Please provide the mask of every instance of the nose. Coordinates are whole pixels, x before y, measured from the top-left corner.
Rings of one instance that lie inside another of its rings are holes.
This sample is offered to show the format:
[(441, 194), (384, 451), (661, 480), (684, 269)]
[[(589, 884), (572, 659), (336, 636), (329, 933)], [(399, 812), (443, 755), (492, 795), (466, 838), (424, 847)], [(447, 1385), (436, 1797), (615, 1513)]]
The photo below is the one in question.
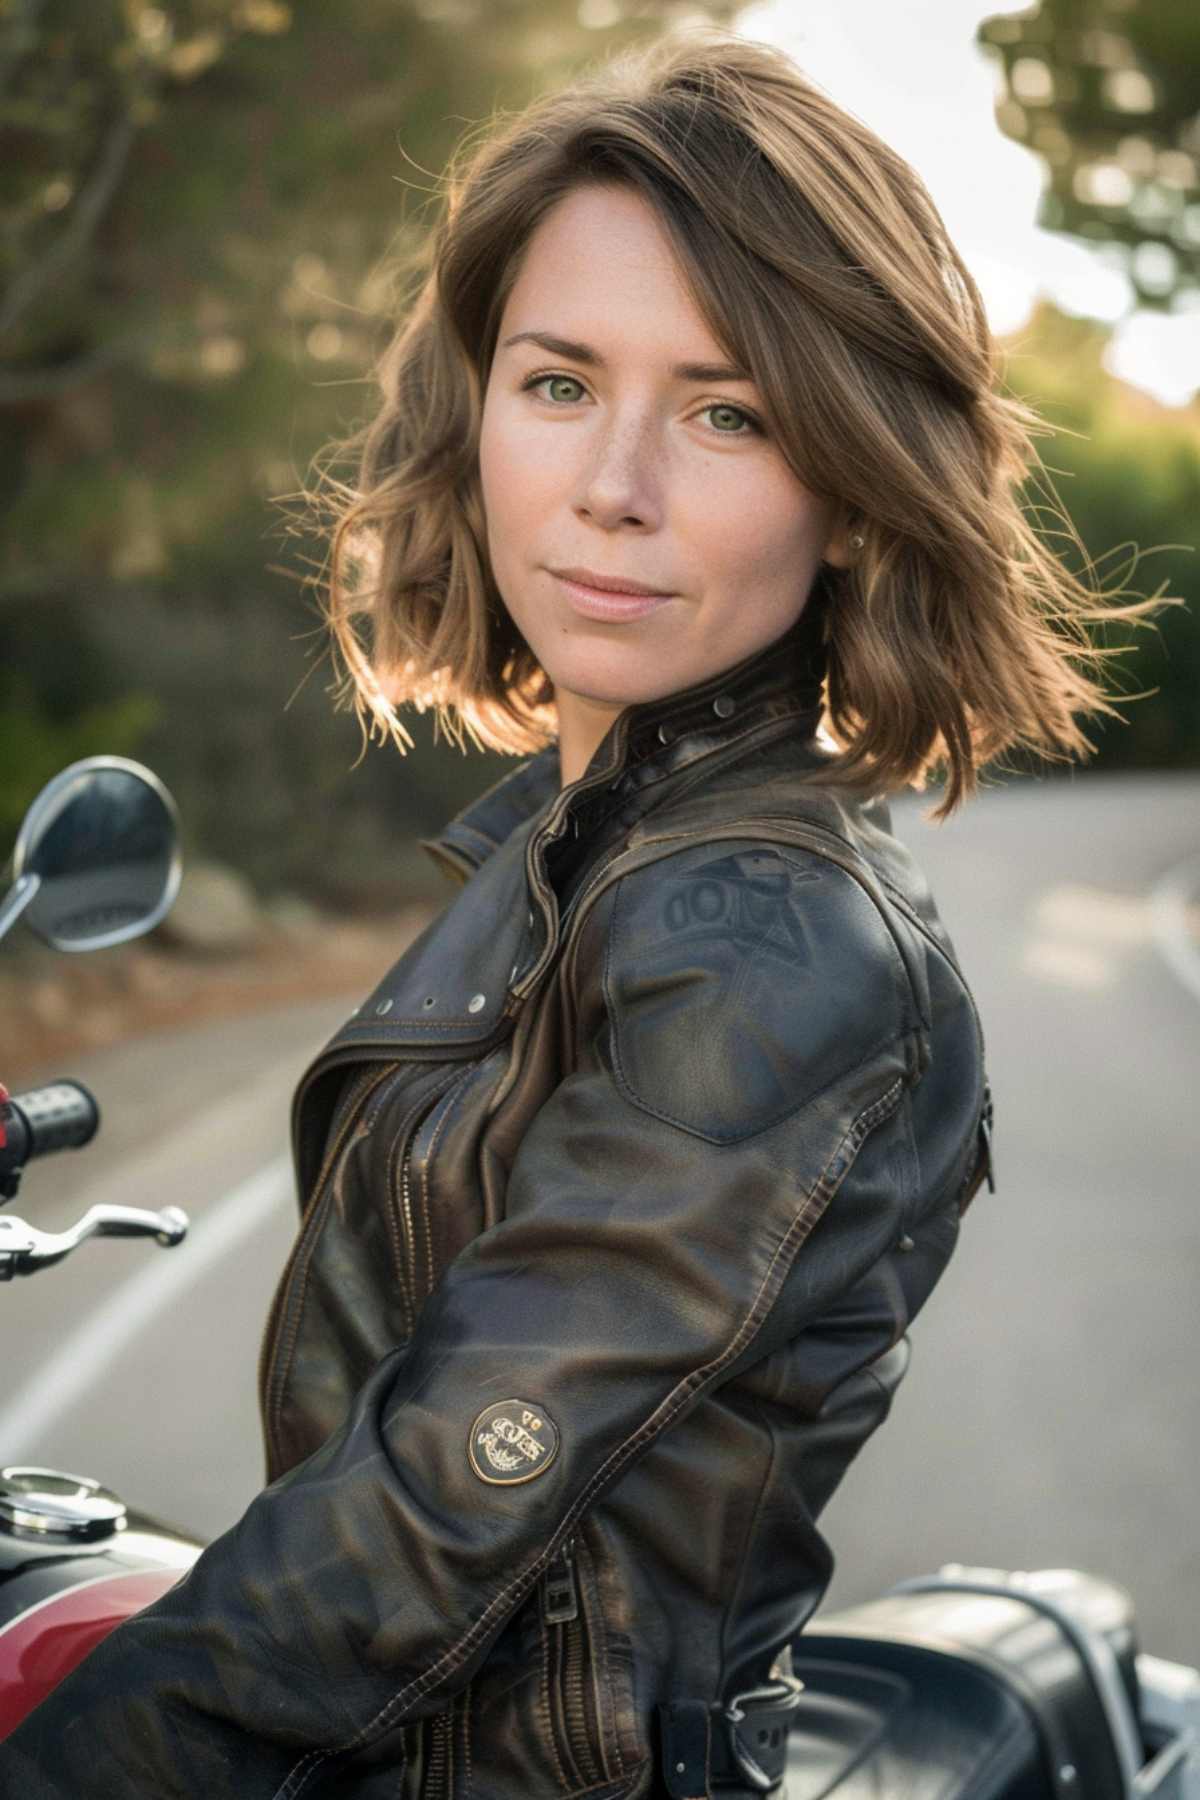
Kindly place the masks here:
[(649, 424), (643, 421), (614, 419), (608, 426), (599, 424), (587, 448), (585, 464), (579, 483), (576, 506), (578, 514), (609, 530), (626, 523), (644, 527), (656, 525), (661, 517), (663, 453)]

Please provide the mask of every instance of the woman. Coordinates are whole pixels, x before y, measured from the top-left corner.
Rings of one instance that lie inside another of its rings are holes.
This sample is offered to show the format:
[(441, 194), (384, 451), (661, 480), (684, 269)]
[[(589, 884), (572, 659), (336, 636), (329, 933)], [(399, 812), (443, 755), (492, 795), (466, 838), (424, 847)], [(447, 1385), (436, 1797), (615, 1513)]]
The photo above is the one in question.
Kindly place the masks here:
[(890, 831), (884, 795), (944, 768), (943, 818), (973, 790), (980, 764), (1015, 745), (1061, 759), (1087, 749), (1075, 715), (1113, 707), (1086, 671), (1088, 619), (1137, 615), (1155, 603), (1106, 608), (1040, 547), (1016, 501), (1033, 415), (997, 390), (996, 362), (978, 294), (913, 171), (773, 50), (702, 32), (613, 63), (490, 132), (454, 183), (427, 280), (382, 367), (384, 401), (336, 535), (329, 615), (361, 714), (401, 740), (396, 703), (428, 705), (524, 760), (426, 846), (462, 888), (316, 1060), (296, 1095), (295, 1148), (304, 1219), (265, 1337), (260, 1383), (270, 1485), (171, 1593), (114, 1632), (0, 1751), (7, 1792), (27, 1796), (460, 1797), (782, 1795), (792, 1641), (822, 1598), (834, 1561), (816, 1521), (851, 1459), (884, 1415), (908, 1357), (907, 1329), (952, 1255), (962, 1214), (990, 1167), (982, 1035), (968, 988), (920, 873)]

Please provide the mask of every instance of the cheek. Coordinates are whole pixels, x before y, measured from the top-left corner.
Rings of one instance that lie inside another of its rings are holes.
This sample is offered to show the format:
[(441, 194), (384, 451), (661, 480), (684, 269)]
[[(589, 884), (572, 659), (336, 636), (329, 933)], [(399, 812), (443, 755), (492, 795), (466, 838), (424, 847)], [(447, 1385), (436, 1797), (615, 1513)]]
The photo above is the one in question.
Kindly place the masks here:
[(504, 504), (504, 497), (502, 476), (504, 463), (497, 440), (496, 412), (490, 402), (485, 402), (481, 419), (478, 456), (480, 487), (489, 529), (493, 528), (498, 520)]
[(693, 542), (704, 542), (709, 568), (721, 567), (741, 571), (741, 578), (769, 583), (776, 579), (794, 581), (797, 571), (817, 564), (823, 547), (826, 508), (790, 476), (765, 470), (761, 461), (751, 470), (748, 458), (746, 470), (727, 482), (698, 483), (688, 504), (689, 534)]
[(480, 485), (489, 537), (494, 555), (507, 539), (522, 537), (544, 514), (544, 498), (553, 478), (553, 465), (543, 446), (536, 443), (526, 423), (514, 417), (503, 401), (485, 403), (481, 421), (479, 451)]

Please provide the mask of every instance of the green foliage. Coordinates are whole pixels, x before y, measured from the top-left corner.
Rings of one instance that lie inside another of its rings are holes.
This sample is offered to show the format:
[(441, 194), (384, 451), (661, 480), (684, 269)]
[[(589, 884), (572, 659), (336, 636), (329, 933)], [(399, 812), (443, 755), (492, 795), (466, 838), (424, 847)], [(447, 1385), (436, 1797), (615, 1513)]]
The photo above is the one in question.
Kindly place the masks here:
[[(579, 19), (610, 16), (598, 0), (308, 0), (62, 0), (0, 6), (0, 313), (9, 350), (0, 374), (0, 745), (5, 767), (1, 823), (11, 831), (41, 783), (61, 765), (97, 749), (146, 759), (176, 793), (193, 849), (237, 862), (263, 890), (292, 886), (336, 898), (400, 895), (413, 884), (410, 835), (427, 833), (507, 765), (433, 742), (430, 718), (410, 719), (416, 750), (362, 749), (354, 717), (332, 711), (324, 629), (303, 581), (323, 559), (325, 545), (281, 538), (279, 501), (311, 479), (314, 455), (374, 409), (370, 371), (394, 310), (391, 253), (421, 239), (434, 213), (446, 159), (465, 128), (526, 100), (614, 44), (657, 34), (675, 11), (674, 0), (611, 7), (614, 24), (590, 30)], [(1143, 423), (1125, 414), (1094, 342), (1079, 363), (1059, 316), (1047, 311), (1023, 339), (1031, 382), (1087, 441), (1065, 440), (1073, 473), (1065, 495), (1097, 556), (1118, 536), (1189, 542), (1196, 514), (1195, 413)], [(1129, 727), (1104, 733), (1104, 758), (1195, 760), (1195, 626), (1167, 614), (1160, 670), (1153, 635), (1140, 634), (1135, 686), (1162, 684), (1162, 694), (1129, 707)], [(1167, 567), (1176, 592), (1191, 570), (1176, 555)], [(708, 14), (728, 23), (736, 7), (714, 0)]]
[[(1161, 592), (1184, 600), (1140, 624), (1114, 620), (1094, 631), (1095, 643), (1122, 652), (1110, 661), (1103, 681), (1121, 709), (1124, 721), (1095, 719), (1086, 729), (1098, 749), (1093, 768), (1200, 766), (1200, 477), (1200, 409), (1167, 409), (1110, 377), (1102, 365), (1108, 331), (1096, 322), (1067, 317), (1045, 303), (1019, 335), (1020, 348), (1009, 353), (1008, 386), (1036, 406), (1057, 432), (1037, 445), (1046, 472), (1031, 471), (1025, 498), (1044, 528), (1051, 529), (1049, 483), (1070, 518), (1093, 564), (1096, 583), (1130, 588), (1129, 599)], [(1055, 546), (1073, 573), (1086, 574), (1079, 555), (1054, 538)]]
[(24, 685), (0, 684), (0, 734), (8, 795), (17, 817), (47, 775), (88, 748), (140, 754), (173, 787), (195, 848), (235, 861), (262, 887), (386, 896), (412, 886), (409, 834), (431, 830), (505, 765), (432, 743), (431, 720), (414, 719), (409, 757), (377, 749), (361, 761), (358, 723), (331, 710), (324, 630), (302, 583), (325, 553), (322, 543), (281, 543), (279, 499), (301, 488), (322, 445), (352, 429), (374, 402), (368, 371), (391, 321), (390, 254), (425, 228), (441, 171), (464, 125), (524, 100), (609, 44), (660, 31), (672, 0), (640, 6), (636, 19), (588, 31), (573, 0), (213, 0), (62, 0), (0, 8), (0, 304), (9, 350), (0, 378), (0, 635)]
[(139, 756), (149, 734), (162, 715), (158, 702), (149, 695), (127, 694), (117, 701), (89, 705), (68, 720), (57, 719), (47, 710), (26, 678), (12, 673), (0, 685), (0, 768), (21, 771), (20, 782), (0, 784), (0, 840), (5, 846), (5, 855), (29, 806), (42, 786), (69, 764), (93, 754)]
[(1038, 0), (1033, 7), (984, 19), (977, 38), (996, 60), (1003, 73), (1004, 93), (997, 107), (997, 121), (1006, 135), (1039, 153), (1048, 177), (1039, 210), (1039, 224), (1102, 244), (1128, 274), (1140, 305), (1161, 309), (1200, 292), (1200, 119), (1197, 109), (1197, 81), (1200, 74), (1200, 10), (1194, 0)]

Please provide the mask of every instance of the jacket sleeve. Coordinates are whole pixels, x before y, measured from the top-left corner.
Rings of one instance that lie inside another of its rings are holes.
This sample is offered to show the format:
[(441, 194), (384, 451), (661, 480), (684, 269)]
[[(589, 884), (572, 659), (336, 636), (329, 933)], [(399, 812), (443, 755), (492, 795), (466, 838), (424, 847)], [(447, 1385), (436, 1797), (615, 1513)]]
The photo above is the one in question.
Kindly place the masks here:
[(868, 1136), (899, 1112), (926, 1026), (889, 928), (858, 882), (825, 858), (738, 842), (690, 848), (622, 878), (594, 905), (579, 934), (572, 991), (577, 995), (575, 1065), (531, 1121), (509, 1174), (505, 1219), (476, 1238), (451, 1264), (424, 1308), (412, 1341), (378, 1363), (343, 1422), (319, 1450), (263, 1491), (170, 1592), (113, 1631), (0, 1748), (0, 1791), (40, 1800), (82, 1800), (93, 1795), (294, 1800), (405, 1722), (441, 1708), (468, 1679), (584, 1510), (706, 1391), (796, 1332), (903, 1232), (912, 1194), (883, 1176), (855, 1191), (855, 1205), (838, 1212), (838, 1189)]

